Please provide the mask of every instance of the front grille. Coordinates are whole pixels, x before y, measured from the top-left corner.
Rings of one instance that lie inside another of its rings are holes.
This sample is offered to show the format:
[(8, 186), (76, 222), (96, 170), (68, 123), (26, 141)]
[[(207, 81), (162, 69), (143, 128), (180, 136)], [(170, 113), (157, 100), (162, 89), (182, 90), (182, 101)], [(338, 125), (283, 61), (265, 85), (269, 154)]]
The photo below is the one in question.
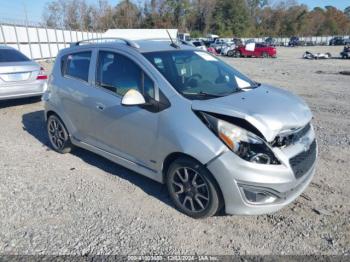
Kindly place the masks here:
[(303, 128), (297, 132), (293, 134), (293, 138), (292, 138), (294, 143), (307, 134), (311, 128), (311, 124), (310, 123), (308, 124)]
[(277, 147), (287, 147), (295, 143), (303, 137), (309, 132), (311, 128), (311, 124), (309, 122), (307, 125), (291, 134), (284, 136), (277, 136), (273, 142), (272, 141), (272, 146)]
[(314, 163), (316, 159), (316, 140), (314, 140), (314, 141), (310, 146), (310, 148), (306, 151), (299, 154), (290, 159), (290, 161), (289, 161), (295, 176), (297, 179), (301, 177), (307, 173), (310, 169)]

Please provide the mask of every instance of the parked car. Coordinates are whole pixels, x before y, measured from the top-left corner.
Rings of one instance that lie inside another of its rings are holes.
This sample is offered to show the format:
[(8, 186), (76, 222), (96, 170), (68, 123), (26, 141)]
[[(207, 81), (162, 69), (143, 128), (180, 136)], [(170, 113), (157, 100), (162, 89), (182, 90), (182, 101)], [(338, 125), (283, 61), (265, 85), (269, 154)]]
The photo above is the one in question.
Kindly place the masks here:
[(340, 56), (344, 59), (349, 59), (350, 57), (350, 43), (346, 46), (345, 46), (343, 50), (340, 54)]
[(294, 36), (292, 37), (291, 37), (289, 42), (288, 45), (289, 46), (293, 47), (298, 46), (304, 46), (306, 45), (305, 41), (301, 41), (299, 38), (299, 37)]
[(203, 41), (192, 41), (192, 44), (199, 49), (206, 51), (207, 51), (207, 49)]
[(179, 33), (177, 36), (177, 38), (181, 41), (189, 42), (191, 41), (191, 37), (189, 33)]
[(168, 41), (145, 40), (136, 42), (121, 39), (116, 42), (81, 44), (60, 51), (54, 65), (48, 88), (43, 97), (47, 132), (52, 148), (60, 153), (70, 152), (74, 146), (85, 148), (152, 179), (165, 184), (176, 207), (185, 214), (195, 218), (201, 218), (213, 215), (223, 208), (227, 214), (263, 214), (277, 211), (295, 200), (306, 188), (314, 176), (317, 153), (317, 146), (314, 130), (311, 123), (312, 113), (304, 101), (288, 91), (257, 83), (207, 52), (185, 45), (177, 45)]
[(277, 44), (277, 43), (276, 39), (272, 38), (273, 37), (269, 37), (265, 39), (264, 43), (269, 46), (276, 46)]
[(341, 37), (337, 36), (338, 37), (334, 37), (329, 41), (329, 45), (345, 45), (344, 38), (345, 37)]
[(232, 43), (236, 45), (237, 46), (239, 46), (243, 44), (242, 40), (239, 38), (233, 38), (232, 41)]
[(236, 56), (237, 55), (236, 46), (235, 44), (232, 44), (224, 46), (221, 50), (221, 55), (232, 57)]
[(0, 46), (0, 100), (28, 97), (41, 96), (45, 90), (46, 86), (47, 75), (44, 70), (40, 65), (26, 57), (25, 55), (15, 49), (11, 47), (5, 46)]
[(256, 42), (255, 39), (247, 39), (249, 40), (245, 40), (245, 45), (252, 43), (255, 43)]
[(275, 47), (269, 46), (263, 43), (257, 43), (256, 45), (255, 43), (255, 48), (252, 50), (247, 49), (247, 45), (243, 46), (239, 46), (236, 50), (238, 56), (243, 57), (261, 57), (266, 58), (273, 57), (273, 58), (277, 57), (277, 51)]
[(219, 54), (221, 53), (221, 49), (229, 44), (233, 44), (232, 43), (227, 41), (228, 40), (220, 39), (216, 39), (215, 42), (214, 42), (209, 46), (214, 48), (215, 48), (215, 49)]

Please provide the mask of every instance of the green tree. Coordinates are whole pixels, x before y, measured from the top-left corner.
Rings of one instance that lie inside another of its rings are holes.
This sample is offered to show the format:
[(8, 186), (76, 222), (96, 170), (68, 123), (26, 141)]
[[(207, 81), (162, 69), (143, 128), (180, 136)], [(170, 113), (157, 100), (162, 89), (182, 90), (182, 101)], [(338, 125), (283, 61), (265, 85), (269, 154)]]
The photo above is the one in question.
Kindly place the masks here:
[(115, 22), (118, 28), (134, 28), (139, 27), (140, 23), (140, 16), (141, 12), (137, 5), (135, 5), (132, 1), (128, 0), (121, 0), (115, 8), (113, 18), (116, 22)]
[(249, 29), (250, 25), (250, 19), (247, 6), (245, 0), (218, 0), (214, 12), (214, 17), (213, 21), (214, 23), (212, 26), (213, 32), (216, 32), (224, 36), (245, 36)]

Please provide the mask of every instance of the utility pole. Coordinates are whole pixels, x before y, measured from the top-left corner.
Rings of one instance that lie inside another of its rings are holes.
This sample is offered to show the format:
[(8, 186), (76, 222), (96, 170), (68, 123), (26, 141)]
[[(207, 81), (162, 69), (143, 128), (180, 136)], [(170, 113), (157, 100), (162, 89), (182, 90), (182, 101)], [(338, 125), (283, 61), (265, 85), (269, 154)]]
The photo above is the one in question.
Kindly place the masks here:
[(28, 14), (25, 2), (23, 0), (22, 3), (25, 19), (25, 24), (28, 28)]

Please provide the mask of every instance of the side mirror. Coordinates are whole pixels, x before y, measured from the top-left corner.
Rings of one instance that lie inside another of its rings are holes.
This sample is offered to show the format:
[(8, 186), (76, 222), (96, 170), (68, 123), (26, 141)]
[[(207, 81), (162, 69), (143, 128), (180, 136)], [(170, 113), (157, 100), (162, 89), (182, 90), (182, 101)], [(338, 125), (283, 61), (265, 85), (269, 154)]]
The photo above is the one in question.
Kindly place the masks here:
[(121, 102), (123, 106), (124, 105), (127, 106), (142, 105), (146, 103), (144, 96), (138, 91), (134, 89), (129, 89), (123, 97)]

